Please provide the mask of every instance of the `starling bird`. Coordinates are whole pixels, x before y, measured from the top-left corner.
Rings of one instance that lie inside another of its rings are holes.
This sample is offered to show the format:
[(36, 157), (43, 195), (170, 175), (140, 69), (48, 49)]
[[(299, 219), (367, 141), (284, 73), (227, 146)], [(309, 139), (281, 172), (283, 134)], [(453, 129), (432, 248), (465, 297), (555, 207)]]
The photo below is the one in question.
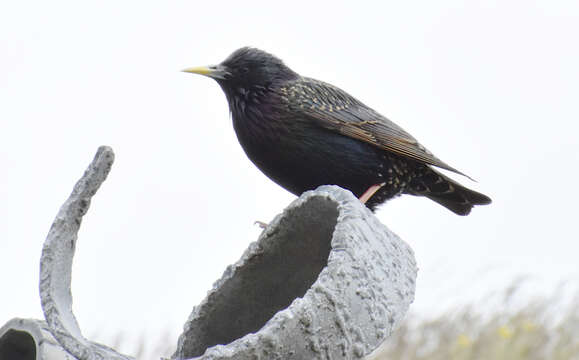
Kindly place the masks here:
[(386, 200), (402, 194), (427, 197), (459, 215), (467, 215), (474, 205), (490, 204), (491, 198), (463, 186), (432, 168), (441, 168), (466, 176), (437, 158), (413, 137), (397, 125), (344, 91), (330, 84), (297, 74), (275, 56), (254, 48), (244, 47), (234, 52), (219, 65), (189, 68), (182, 71), (208, 76), (215, 79), (225, 93), (238, 139), (248, 157), (265, 175), (284, 188), (296, 195), (326, 184), (333, 184), (350, 190), (373, 211)]

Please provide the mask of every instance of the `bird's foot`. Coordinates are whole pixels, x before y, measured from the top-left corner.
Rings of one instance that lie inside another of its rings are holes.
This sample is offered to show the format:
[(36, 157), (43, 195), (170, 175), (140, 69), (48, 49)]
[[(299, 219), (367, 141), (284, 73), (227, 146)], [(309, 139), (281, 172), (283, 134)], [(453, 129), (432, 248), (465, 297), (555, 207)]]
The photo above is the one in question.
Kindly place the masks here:
[(268, 225), (267, 223), (257, 220), (254, 223), (254, 225), (258, 225), (261, 229), (266, 229)]
[(361, 202), (365, 204), (373, 195), (385, 185), (385, 183), (379, 183), (381, 184), (377, 184), (373, 185), (366, 190), (359, 199)]

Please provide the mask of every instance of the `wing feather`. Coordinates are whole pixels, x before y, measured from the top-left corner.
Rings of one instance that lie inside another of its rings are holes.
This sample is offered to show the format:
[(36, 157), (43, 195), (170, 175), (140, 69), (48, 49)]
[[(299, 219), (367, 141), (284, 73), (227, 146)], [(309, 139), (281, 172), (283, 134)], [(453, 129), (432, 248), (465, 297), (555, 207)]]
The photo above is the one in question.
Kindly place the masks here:
[(286, 99), (293, 111), (316, 122), (319, 126), (368, 143), (383, 149), (422, 163), (445, 169), (467, 177), (472, 180), (469, 176), (454, 168), (437, 158), (406, 131), (394, 123), (335, 86), (317, 80), (306, 78), (301, 78), (283, 87), (281, 97)]

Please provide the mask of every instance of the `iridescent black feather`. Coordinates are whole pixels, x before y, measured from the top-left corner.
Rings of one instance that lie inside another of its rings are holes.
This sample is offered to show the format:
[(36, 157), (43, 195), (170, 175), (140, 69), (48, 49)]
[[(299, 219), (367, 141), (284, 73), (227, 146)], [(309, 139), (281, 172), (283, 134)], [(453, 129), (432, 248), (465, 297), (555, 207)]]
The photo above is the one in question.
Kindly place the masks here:
[(490, 198), (467, 188), (436, 171), (431, 166), (442, 168), (460, 174), (464, 174), (440, 160), (403, 129), (339, 88), (317, 80), (300, 76), (289, 68), (279, 59), (270, 54), (254, 48), (242, 48), (235, 52), (219, 65), (220, 77), (216, 78), (226, 95), (238, 139), (248, 157), (264, 174), (289, 191), (297, 195), (325, 184), (334, 184), (350, 190), (359, 198), (371, 185), (385, 184), (366, 204), (372, 211), (380, 204), (391, 198), (401, 194), (424, 196), (444, 206), (459, 215), (467, 215), (474, 205), (482, 205), (491, 203)]

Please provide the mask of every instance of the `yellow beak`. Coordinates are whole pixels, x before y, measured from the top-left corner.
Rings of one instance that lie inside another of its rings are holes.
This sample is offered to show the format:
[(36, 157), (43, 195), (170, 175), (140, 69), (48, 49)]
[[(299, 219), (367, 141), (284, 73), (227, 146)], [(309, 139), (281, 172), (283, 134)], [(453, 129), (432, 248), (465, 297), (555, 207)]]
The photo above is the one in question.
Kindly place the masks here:
[(219, 65), (214, 65), (210, 66), (204, 66), (187, 68), (182, 71), (184, 72), (198, 74), (210, 77), (216, 79), (226, 79), (231, 74), (225, 66)]
[(184, 69), (181, 71), (184, 72), (198, 74), (207, 76), (208, 75), (211, 73), (211, 69), (207, 66), (200, 66), (198, 67), (192, 67)]

